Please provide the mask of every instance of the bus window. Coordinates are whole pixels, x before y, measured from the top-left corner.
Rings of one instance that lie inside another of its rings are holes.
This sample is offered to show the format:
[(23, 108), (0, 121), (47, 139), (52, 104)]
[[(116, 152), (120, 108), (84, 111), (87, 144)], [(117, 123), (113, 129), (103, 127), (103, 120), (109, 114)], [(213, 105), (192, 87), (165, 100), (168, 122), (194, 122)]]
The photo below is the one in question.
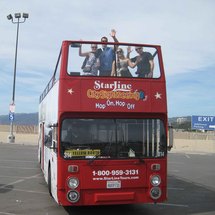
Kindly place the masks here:
[(61, 153), (64, 158), (77, 159), (94, 158), (92, 157), (101, 158), (130, 158), (139, 157), (137, 158), (146, 157), (163, 157), (166, 153), (166, 138), (162, 121), (158, 119), (65, 119), (62, 124), (61, 137)]
[[(157, 51), (154, 47), (140, 47), (134, 46), (130, 47), (130, 51), (128, 55), (128, 45), (121, 45), (115, 50), (114, 46), (108, 45), (109, 48), (114, 50), (113, 54), (114, 54), (112, 63), (111, 70), (109, 77), (132, 78), (160, 78), (160, 69), (158, 56)], [(69, 50), (68, 67), (67, 71), (69, 75), (74, 76), (101, 76), (100, 71), (102, 63), (102, 59), (103, 52), (101, 48), (101, 44), (90, 44), (72, 43)], [(134, 68), (133, 69), (131, 65), (134, 64)], [(137, 66), (135, 63), (137, 59)], [(127, 62), (130, 60), (132, 63)]]

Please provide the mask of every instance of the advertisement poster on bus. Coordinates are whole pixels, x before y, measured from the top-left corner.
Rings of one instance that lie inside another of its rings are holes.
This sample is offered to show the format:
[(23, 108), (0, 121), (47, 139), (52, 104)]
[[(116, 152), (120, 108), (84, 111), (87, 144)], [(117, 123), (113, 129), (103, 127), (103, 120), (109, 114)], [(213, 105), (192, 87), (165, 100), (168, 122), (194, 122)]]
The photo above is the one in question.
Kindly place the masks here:
[[(152, 85), (145, 83), (143, 87), (141, 80), (140, 82), (133, 83), (123, 80), (124, 81), (86, 80), (82, 80), (81, 86), (77, 83), (78, 85), (76, 87), (76, 83), (70, 84), (73, 87), (67, 86), (66, 92), (67, 91), (68, 100), (64, 98), (64, 100), (67, 104), (72, 106), (73, 108), (77, 107), (77, 109), (85, 111), (102, 111), (109, 112), (114, 111), (137, 112), (152, 112), (150, 111), (159, 112), (163, 112), (166, 110), (165, 101), (166, 97), (165, 90), (161, 88), (159, 82), (153, 90), (151, 86)], [(83, 98), (80, 100), (80, 96)], [(75, 104), (72, 102), (74, 100)]]

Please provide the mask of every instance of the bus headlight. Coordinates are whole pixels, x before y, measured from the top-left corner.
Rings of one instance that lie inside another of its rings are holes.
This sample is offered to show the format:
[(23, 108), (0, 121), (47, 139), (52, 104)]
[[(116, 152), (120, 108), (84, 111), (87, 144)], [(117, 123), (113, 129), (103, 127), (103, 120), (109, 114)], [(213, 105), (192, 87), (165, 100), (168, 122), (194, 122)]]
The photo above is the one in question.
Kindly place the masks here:
[(67, 198), (71, 203), (75, 203), (80, 199), (80, 195), (79, 192), (72, 190), (67, 193)]
[(159, 175), (155, 175), (151, 176), (151, 184), (154, 186), (159, 186), (161, 182), (161, 179)]
[(77, 178), (73, 177), (72, 177), (68, 179), (67, 183), (69, 187), (69, 188), (74, 189), (76, 189), (77, 188), (79, 184), (79, 180)]
[(151, 187), (150, 194), (151, 198), (155, 200), (158, 200), (156, 199), (160, 198), (161, 194), (161, 189), (158, 187), (153, 187), (152, 189)]

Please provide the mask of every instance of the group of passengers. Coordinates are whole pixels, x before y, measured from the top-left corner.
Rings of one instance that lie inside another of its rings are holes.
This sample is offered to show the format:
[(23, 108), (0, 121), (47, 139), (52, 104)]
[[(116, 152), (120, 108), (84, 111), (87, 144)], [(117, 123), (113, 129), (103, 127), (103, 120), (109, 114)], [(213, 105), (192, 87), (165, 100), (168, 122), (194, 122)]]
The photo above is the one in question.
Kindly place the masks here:
[[(104, 36), (101, 39), (102, 44), (102, 48), (98, 48), (97, 44), (91, 44), (91, 51), (87, 52), (82, 52), (82, 48), (80, 45), (79, 52), (79, 56), (86, 57), (83, 63), (82, 68), (84, 75), (98, 76), (115, 76), (128, 77), (132, 77), (131, 71), (130, 73), (129, 68), (137, 67), (136, 73), (137, 77), (146, 77), (151, 78), (153, 74), (154, 64), (153, 60), (153, 56), (148, 52), (144, 52), (142, 47), (135, 47), (135, 49), (138, 54), (135, 58), (130, 58), (130, 54), (132, 51), (131, 47), (127, 47), (127, 56), (124, 55), (124, 51), (116, 45), (112, 48), (107, 46), (108, 38)], [(114, 41), (114, 42), (118, 43), (116, 36), (116, 31), (113, 29), (110, 34)], [(116, 56), (115, 54), (116, 51)]]

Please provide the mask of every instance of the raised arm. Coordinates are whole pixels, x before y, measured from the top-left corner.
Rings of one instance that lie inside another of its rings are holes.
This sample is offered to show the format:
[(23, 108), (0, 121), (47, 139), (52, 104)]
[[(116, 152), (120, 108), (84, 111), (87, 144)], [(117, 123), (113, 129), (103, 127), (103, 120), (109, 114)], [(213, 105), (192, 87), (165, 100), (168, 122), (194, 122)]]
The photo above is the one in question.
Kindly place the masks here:
[(112, 64), (112, 67), (111, 76), (116, 76), (116, 72), (115, 59)]
[(127, 57), (128, 66), (132, 68), (136, 67), (138, 63), (139, 63), (141, 59), (138, 57), (137, 57), (135, 62), (134, 63), (128, 58)]
[[(116, 37), (116, 30), (114, 29), (112, 29), (110, 35), (113, 39), (115, 43), (118, 43), (119, 42), (117, 38)], [(118, 46), (119, 45), (115, 45), (114, 49), (117, 50)]]
[(114, 29), (112, 29), (110, 35), (112, 37), (115, 43), (116, 41), (118, 43), (119, 42), (117, 38), (116, 37), (116, 30)]
[(79, 50), (79, 56), (84, 57), (89, 56), (89, 52), (84, 52), (83, 54), (82, 49), (82, 45), (80, 45)]
[(125, 57), (130, 58), (130, 53), (133, 51), (129, 45), (127, 48), (127, 56)]

